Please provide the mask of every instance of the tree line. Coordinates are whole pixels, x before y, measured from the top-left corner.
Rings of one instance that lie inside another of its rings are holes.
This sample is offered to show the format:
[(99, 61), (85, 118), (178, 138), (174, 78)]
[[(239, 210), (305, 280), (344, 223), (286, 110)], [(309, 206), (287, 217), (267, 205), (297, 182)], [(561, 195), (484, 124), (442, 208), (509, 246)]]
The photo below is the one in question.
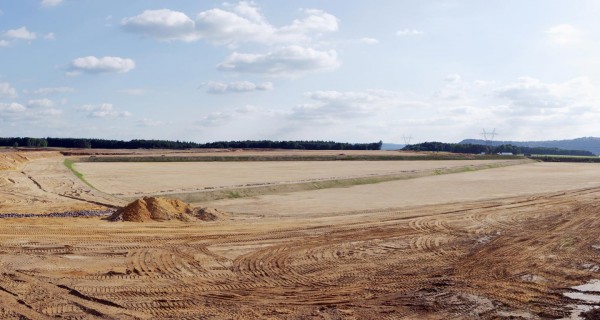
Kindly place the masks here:
[(594, 156), (593, 152), (582, 150), (566, 150), (557, 148), (535, 147), (516, 146), (508, 144), (496, 146), (473, 144), (453, 143), (431, 142), (422, 143), (404, 146), (403, 150), (424, 151), (432, 151), (441, 152), (460, 153), (479, 154), (483, 153), (488, 154), (509, 153), (516, 154), (529, 154), (552, 155), (562, 155), (585, 156)]
[(221, 141), (206, 143), (197, 143), (188, 141), (152, 140), (136, 139), (128, 141), (118, 140), (73, 138), (49, 138), (14, 137), (10, 138), (0, 138), (0, 146), (11, 147), (34, 147), (39, 148), (49, 147), (72, 148), (115, 149), (178, 149), (201, 148), (230, 149), (249, 149), (253, 148), (270, 149), (293, 149), (316, 150), (380, 150), (382, 145), (382, 141), (374, 143), (346, 143), (330, 141), (275, 141), (267, 140), (253, 141), (249, 140), (243, 141)]

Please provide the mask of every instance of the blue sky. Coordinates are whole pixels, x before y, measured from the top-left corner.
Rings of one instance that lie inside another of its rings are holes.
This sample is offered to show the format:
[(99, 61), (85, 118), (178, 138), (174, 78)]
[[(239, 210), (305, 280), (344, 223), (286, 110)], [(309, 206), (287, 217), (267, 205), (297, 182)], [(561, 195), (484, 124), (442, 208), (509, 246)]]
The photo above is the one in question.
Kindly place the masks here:
[(288, 140), (312, 139), (357, 142), (379, 141), (401, 143), (403, 136), (413, 136), (412, 142), (433, 141), (455, 142), (465, 138), (478, 138), (483, 128), (499, 132), (498, 140), (537, 140), (600, 136), (600, 4), (596, 1), (352, 1), (242, 1), (238, 2), (171, 0), (101, 0), (0, 0), (0, 136), (96, 137), (126, 140), (140, 138), (206, 141), (259, 139)]

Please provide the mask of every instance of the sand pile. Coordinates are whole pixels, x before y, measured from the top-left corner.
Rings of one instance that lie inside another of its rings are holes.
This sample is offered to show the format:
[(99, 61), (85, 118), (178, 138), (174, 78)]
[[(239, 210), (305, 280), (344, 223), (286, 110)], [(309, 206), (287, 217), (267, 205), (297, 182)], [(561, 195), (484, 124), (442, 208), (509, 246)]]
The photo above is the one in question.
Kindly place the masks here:
[(202, 208), (194, 209), (188, 204), (178, 199), (165, 198), (161, 197), (144, 197), (135, 201), (120, 209), (110, 216), (108, 220), (115, 221), (146, 222), (149, 221), (163, 221), (176, 220), (188, 222), (201, 220), (206, 221), (214, 221), (220, 219), (225, 214), (213, 208)]
[(206, 207), (202, 208), (198, 208), (194, 210), (194, 216), (199, 219), (203, 221), (214, 221), (225, 218), (227, 214), (218, 210), (214, 208), (211, 208)]
[(121, 220), (124, 221), (138, 222), (155, 221), (166, 221), (171, 220), (190, 221), (194, 220), (192, 207), (180, 200), (158, 197), (146, 197), (136, 200), (120, 209), (110, 216), (108, 220), (117, 221)]

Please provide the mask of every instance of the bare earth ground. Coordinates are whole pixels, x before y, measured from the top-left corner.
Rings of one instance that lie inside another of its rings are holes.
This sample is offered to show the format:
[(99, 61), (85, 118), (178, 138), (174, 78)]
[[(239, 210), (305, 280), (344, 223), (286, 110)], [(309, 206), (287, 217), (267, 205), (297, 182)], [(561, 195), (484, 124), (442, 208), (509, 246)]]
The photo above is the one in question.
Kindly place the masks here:
[(174, 192), (191, 192), (218, 188), (299, 182), (395, 174), (445, 168), (451, 168), (469, 165), (493, 164), (506, 162), (506, 160), (476, 160), (466, 162), (462, 160), (438, 161), (437, 160), (415, 162), (411, 161), (285, 161), (251, 162), (167, 162), (119, 163), (83, 162), (75, 164), (75, 168), (80, 172), (85, 173), (85, 179), (100, 190), (115, 195), (126, 196)]
[[(563, 318), (580, 313), (571, 310), (597, 304), (567, 298), (581, 293), (571, 287), (599, 278), (600, 264), (600, 167), (594, 165), (537, 163), (341, 188), (262, 196), (252, 199), (232, 199), (210, 203), (228, 209), (231, 218), (208, 223), (117, 223), (95, 218), (13, 218), (0, 220), (0, 318), (40, 318), (191, 319), (518, 319)], [(99, 208), (101, 203), (118, 205), (122, 200), (85, 186), (67, 171), (58, 155), (22, 163), (14, 169), (1, 171), (0, 208), (3, 212), (53, 211), (45, 208)]]

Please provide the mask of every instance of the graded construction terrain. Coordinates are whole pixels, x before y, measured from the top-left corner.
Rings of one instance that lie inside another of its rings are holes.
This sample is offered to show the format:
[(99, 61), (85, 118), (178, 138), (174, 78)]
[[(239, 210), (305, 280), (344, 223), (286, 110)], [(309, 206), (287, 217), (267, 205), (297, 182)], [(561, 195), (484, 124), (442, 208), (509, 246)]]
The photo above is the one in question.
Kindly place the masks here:
[(203, 191), (221, 188), (246, 187), (265, 185), (275, 185), (304, 182), (396, 175), (469, 166), (473, 167), (485, 165), (502, 165), (512, 161), (502, 160), (475, 160), (471, 161), (457, 160), (441, 161), (432, 160), (428, 161), (268, 161), (246, 162), (138, 162), (83, 162), (75, 164), (75, 168), (85, 175), (86, 180), (102, 191), (119, 196), (132, 196), (148, 194)]
[[(555, 164), (531, 163), (506, 167), (412, 178), (378, 183), (201, 203), (227, 211), (227, 218), (213, 221), (113, 222), (100, 218), (13, 218), (0, 220), (0, 318), (173, 319), (541, 319), (575, 318), (598, 304), (593, 279), (600, 279), (600, 167), (593, 164)], [(35, 160), (16, 170), (42, 185), (32, 192), (56, 206), (98, 206), (102, 203), (123, 206), (126, 201), (90, 188), (58, 167), (60, 156)], [(17, 213), (44, 207), (34, 202), (24, 202), (21, 211), (18, 202), (0, 202), (1, 208)], [(73, 181), (71, 198), (66, 198), (68, 181)], [(46, 182), (44, 165), (55, 182)], [(209, 171), (207, 179), (214, 179), (221, 173)], [(13, 171), (0, 171), (0, 177), (11, 176)], [(277, 181), (269, 176), (264, 181)], [(593, 311), (583, 315), (592, 317)]]

